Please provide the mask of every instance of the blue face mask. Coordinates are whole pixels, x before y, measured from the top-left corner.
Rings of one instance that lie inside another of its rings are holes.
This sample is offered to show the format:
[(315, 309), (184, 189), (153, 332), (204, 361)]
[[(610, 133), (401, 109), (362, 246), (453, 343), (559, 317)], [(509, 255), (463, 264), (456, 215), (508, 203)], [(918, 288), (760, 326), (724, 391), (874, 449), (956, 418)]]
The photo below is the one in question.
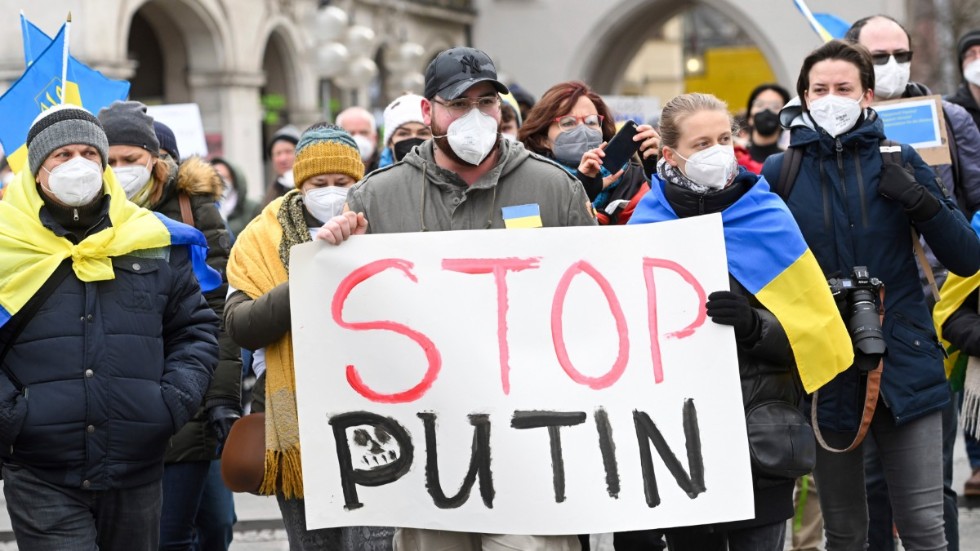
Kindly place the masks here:
[(601, 131), (590, 128), (584, 124), (580, 124), (570, 131), (560, 133), (553, 142), (552, 153), (559, 162), (571, 166), (578, 166), (585, 152), (598, 147), (603, 139)]

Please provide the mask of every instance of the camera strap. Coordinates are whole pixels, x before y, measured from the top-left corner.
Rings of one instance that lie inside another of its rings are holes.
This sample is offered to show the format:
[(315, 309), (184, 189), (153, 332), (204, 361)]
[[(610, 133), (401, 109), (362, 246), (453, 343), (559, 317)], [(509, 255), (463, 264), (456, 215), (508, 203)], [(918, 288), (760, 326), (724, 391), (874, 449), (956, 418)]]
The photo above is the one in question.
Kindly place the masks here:
[[(846, 453), (854, 450), (862, 443), (867, 433), (874, 415), (880, 391), (881, 377), (883, 369), (883, 356), (875, 368), (867, 373), (865, 388), (865, 397), (861, 420), (858, 431), (850, 445), (842, 449), (834, 448), (827, 443), (820, 430), (818, 419), (819, 390), (814, 392), (811, 403), (811, 423), (815, 437), (822, 448), (832, 453)], [(884, 287), (879, 291), (880, 303), (880, 318), (883, 324), (884, 312)]]

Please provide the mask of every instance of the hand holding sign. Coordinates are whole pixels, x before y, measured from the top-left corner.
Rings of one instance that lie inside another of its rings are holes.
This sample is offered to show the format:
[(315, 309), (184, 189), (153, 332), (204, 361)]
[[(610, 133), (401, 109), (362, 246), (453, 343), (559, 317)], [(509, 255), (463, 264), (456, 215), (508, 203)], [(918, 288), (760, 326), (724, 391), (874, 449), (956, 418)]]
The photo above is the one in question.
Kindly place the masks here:
[(316, 238), (327, 242), (334, 245), (338, 245), (347, 239), (352, 235), (366, 234), (368, 222), (363, 213), (355, 213), (351, 211), (345, 211), (345, 212), (333, 218), (325, 223), (318, 231)]

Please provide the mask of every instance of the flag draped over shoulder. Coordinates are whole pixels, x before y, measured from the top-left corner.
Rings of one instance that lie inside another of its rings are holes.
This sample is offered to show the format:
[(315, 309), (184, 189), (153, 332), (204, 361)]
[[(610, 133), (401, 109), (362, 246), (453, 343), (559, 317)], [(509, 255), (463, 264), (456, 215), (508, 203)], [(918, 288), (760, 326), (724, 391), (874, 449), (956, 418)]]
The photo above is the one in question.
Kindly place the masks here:
[[(725, 242), (730, 274), (761, 302), (778, 319), (789, 339), (803, 386), (811, 394), (853, 364), (853, 347), (848, 333), (824, 276), (788, 208), (770, 189), (762, 177), (737, 201), (722, 212)], [(629, 224), (666, 221), (678, 218), (664, 196), (663, 182), (655, 178), (650, 192), (639, 203)]]
[(195, 274), (203, 291), (213, 290), (221, 284), (221, 275), (206, 264), (207, 244), (204, 235), (197, 229), (140, 207), (129, 201), (111, 170), (107, 168), (103, 175), (104, 189), (110, 195), (109, 218), (112, 226), (87, 237), (77, 244), (58, 236), (42, 225), (38, 214), (43, 204), (33, 176), (29, 170), (22, 170), (9, 185), (0, 204), (0, 327), (24, 306), (64, 260), (70, 258), (75, 275), (82, 281), (89, 282), (115, 279), (111, 258), (140, 250), (180, 245), (188, 246)]
[[(76, 85), (80, 100), (80, 105), (91, 113), (96, 114), (103, 108), (108, 106), (114, 101), (126, 99), (129, 94), (130, 82), (122, 80), (116, 80), (108, 78), (98, 71), (89, 67), (72, 56), (68, 57), (67, 75), (69, 83)], [(50, 37), (21, 14), (22, 31), (25, 57), (25, 64), (29, 67), (52, 41)]]
[[(980, 272), (968, 277), (962, 277), (950, 272), (941, 290), (940, 299), (934, 307), (933, 316), (936, 331), (941, 343), (947, 352), (947, 357), (945, 361), (946, 374), (953, 384), (954, 390), (958, 390), (962, 388), (968, 357), (960, 353), (960, 350), (943, 336), (942, 327), (952, 314), (961, 307), (968, 296), (980, 286)], [(971, 224), (974, 230), (980, 235), (980, 211), (974, 215)]]

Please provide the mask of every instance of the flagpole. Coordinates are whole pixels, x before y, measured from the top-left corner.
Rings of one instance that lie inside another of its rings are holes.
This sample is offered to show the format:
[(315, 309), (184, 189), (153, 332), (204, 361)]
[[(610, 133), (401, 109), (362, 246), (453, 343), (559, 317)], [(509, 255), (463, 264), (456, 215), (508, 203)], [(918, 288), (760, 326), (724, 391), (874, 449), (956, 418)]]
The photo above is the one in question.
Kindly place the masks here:
[(25, 51), (25, 56), (26, 66), (29, 67), (33, 62), (30, 54), (33, 50), (30, 43), (30, 34), (28, 31), (27, 21), (23, 9), (20, 9), (20, 16), (23, 40)]
[(71, 27), (71, 12), (69, 12), (65, 26), (65, 31), (63, 55), (62, 62), (63, 62), (62, 69), (62, 84), (61, 105), (65, 104), (67, 93), (67, 71), (69, 56), (70, 29)]

